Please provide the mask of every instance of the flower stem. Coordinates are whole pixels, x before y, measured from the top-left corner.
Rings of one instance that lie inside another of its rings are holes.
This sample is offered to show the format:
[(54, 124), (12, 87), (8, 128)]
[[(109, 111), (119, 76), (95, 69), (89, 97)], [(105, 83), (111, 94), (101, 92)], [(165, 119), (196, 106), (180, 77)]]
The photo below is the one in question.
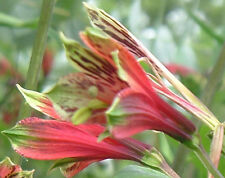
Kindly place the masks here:
[(222, 80), (223, 75), (225, 71), (225, 42), (222, 48), (221, 52), (217, 61), (213, 68), (212, 72), (210, 74), (206, 85), (202, 95), (202, 99), (204, 103), (206, 106), (210, 106), (210, 105), (212, 102), (213, 97), (220, 81)]
[[(218, 59), (210, 75), (206, 85), (204, 88), (203, 93), (201, 97), (201, 99), (205, 105), (210, 107), (213, 98), (216, 90), (218, 86), (218, 84), (222, 79), (223, 74), (225, 70), (225, 42), (224, 45), (222, 49)], [(181, 145), (179, 147), (173, 163), (173, 168), (179, 172), (180, 169), (182, 169), (183, 164), (184, 166), (185, 158), (189, 152), (185, 146)], [(198, 128), (201, 122), (197, 122), (196, 125)], [(183, 159), (179, 159), (182, 155)]]
[[(42, 3), (41, 11), (37, 29), (37, 31), (34, 43), (32, 50), (32, 53), (26, 79), (25, 86), (26, 89), (30, 89), (35, 90), (37, 87), (39, 75), (40, 67), (42, 63), (43, 56), (46, 45), (48, 32), (49, 27), (54, 5), (55, 4), (55, 0), (43, 0)], [(24, 102), (21, 106), (21, 107), (19, 115), (19, 119), (30, 116), (31, 112), (31, 108), (27, 105)]]
[(169, 166), (165, 160), (164, 160), (162, 164), (161, 163), (161, 168), (163, 171), (164, 172), (168, 175), (173, 178), (180, 178), (180, 176)]
[(223, 178), (223, 177), (219, 171), (217, 170), (213, 164), (205, 151), (201, 145), (200, 144), (197, 148), (196, 146), (195, 153), (203, 163), (207, 169), (214, 177), (215, 178)]
[(180, 177), (168, 164), (164, 158), (158, 150), (154, 148), (152, 148), (150, 152), (146, 152), (145, 156), (142, 158), (141, 163), (145, 165), (150, 167), (151, 168), (156, 168), (160, 170), (170, 177), (175, 178), (180, 178)]

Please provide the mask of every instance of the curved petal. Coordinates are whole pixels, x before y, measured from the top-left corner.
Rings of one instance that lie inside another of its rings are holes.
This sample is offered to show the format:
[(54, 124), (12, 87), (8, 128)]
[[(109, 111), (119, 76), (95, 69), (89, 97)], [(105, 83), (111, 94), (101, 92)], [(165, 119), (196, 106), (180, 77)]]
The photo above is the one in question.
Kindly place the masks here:
[(83, 48), (80, 44), (75, 41), (66, 38), (65, 36), (61, 35), (62, 40), (64, 44), (64, 46), (66, 50), (68, 60), (72, 63), (75, 68), (83, 72), (87, 75), (95, 79), (96, 81), (96, 85), (99, 91), (100, 91), (98, 97), (101, 100), (109, 104), (111, 104), (112, 101), (116, 93), (121, 90), (129, 86), (127, 84), (126, 82), (121, 80), (118, 76), (116, 67), (112, 60), (111, 61), (106, 58), (101, 57), (87, 49)]
[(125, 89), (119, 93), (114, 102), (106, 113), (108, 118), (109, 125), (113, 126), (112, 132), (114, 136), (121, 138), (128, 137), (133, 135), (144, 130), (149, 130), (147, 129), (162, 131), (173, 137), (178, 140), (183, 141), (187, 139), (191, 139), (191, 136), (183, 130), (182, 126), (166, 117), (162, 115), (159, 109), (153, 104), (151, 100), (142, 93), (137, 93), (130, 89)]
[(132, 34), (119, 22), (108, 14), (102, 10), (88, 4), (84, 2), (84, 5), (87, 10), (91, 22), (94, 26), (99, 28), (128, 49), (132, 53), (138, 57), (147, 57), (147, 60), (151, 65), (156, 74), (156, 75), (160, 75), (166, 78), (173, 86), (175, 88), (193, 105), (201, 110), (202, 110), (203, 114), (196, 113), (198, 118), (207, 124), (210, 128), (215, 129), (215, 126), (219, 124), (219, 122), (212, 112), (208, 108), (189, 90), (174, 76), (150, 51), (144, 47), (140, 41), (135, 38), (133, 34)]
[[(23, 95), (29, 105), (35, 109), (55, 119), (71, 121), (76, 111), (81, 108), (85, 108), (89, 109), (91, 113), (97, 110), (106, 108), (109, 105), (100, 99), (104, 97), (109, 96), (110, 99), (110, 91), (108, 94), (98, 89), (105, 87), (100, 84), (93, 78), (83, 73), (74, 73), (66, 76), (60, 79), (56, 85), (49, 91), (45, 93), (40, 93), (33, 91), (24, 89), (18, 85), (17, 86), (20, 91)], [(111, 98), (116, 94), (112, 94)]]
[(158, 96), (155, 91), (152, 87), (152, 83), (147, 77), (144, 71), (131, 53), (124, 47), (114, 40), (106, 36), (100, 35), (96, 35), (96, 32), (91, 29), (87, 29), (84, 33), (81, 34), (82, 38), (86, 44), (101, 55), (106, 56), (110, 55), (113, 51), (118, 50), (118, 55), (113, 55), (119, 69), (121, 64), (121, 70), (125, 70), (122, 74), (125, 79), (128, 83), (131, 88), (137, 92), (145, 93), (146, 97), (147, 97), (152, 101), (152, 105), (156, 105), (159, 109), (158, 111), (165, 115), (163, 116), (169, 118), (180, 125), (183, 125), (183, 128), (190, 133), (194, 133), (196, 127), (179, 112), (172, 107)]
[(90, 160), (105, 159), (109, 158), (114, 159), (125, 159), (139, 161), (142, 157), (140, 153), (144, 153), (145, 152), (144, 148), (142, 151), (137, 152), (137, 150), (120, 141), (110, 138), (106, 138), (100, 142), (98, 142), (98, 137), (105, 129), (103, 126), (95, 124), (84, 124), (76, 126), (68, 122), (65, 122), (53, 120), (44, 120), (36, 118), (29, 118), (19, 122), (16, 126), (9, 130), (3, 131), (10, 139), (13, 147), (18, 153), (26, 157), (43, 160), (50, 160), (66, 158), (76, 158), (79, 160)]

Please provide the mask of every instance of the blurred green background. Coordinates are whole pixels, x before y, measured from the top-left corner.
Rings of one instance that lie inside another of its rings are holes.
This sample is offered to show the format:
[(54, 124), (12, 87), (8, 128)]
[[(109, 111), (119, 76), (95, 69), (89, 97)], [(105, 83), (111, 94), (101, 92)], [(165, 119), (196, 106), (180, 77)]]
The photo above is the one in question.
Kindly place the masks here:
[[(225, 0), (133, 0), (90, 0), (85, 2), (91, 3), (104, 10), (113, 16), (128, 28), (136, 37), (142, 41), (147, 48), (165, 64), (173, 63), (177, 63), (196, 71), (195, 75), (183, 76), (177, 75), (185, 85), (200, 97), (211, 69), (220, 55), (225, 38)], [(16, 83), (24, 84), (25, 76), (27, 71), (41, 6), (41, 0), (0, 0), (0, 131), (4, 130), (13, 126), (17, 121), (17, 117), (20, 105), (20, 103), (24, 101), (15, 87)], [(58, 37), (58, 32), (62, 31), (69, 37), (79, 40), (78, 32), (90, 25), (81, 0), (58, 0), (55, 7), (48, 38), (46, 57), (47, 62), (52, 63), (52, 67), (47, 75), (43, 70), (40, 73), (40, 79), (38, 91), (42, 91), (46, 89), (56, 82), (60, 77), (73, 71), (73, 70), (66, 60), (64, 51), (61, 43)], [(182, 177), (206, 177), (207, 173), (205, 169), (193, 153), (189, 153), (182, 158), (182, 153), (177, 153), (178, 143), (172, 139), (159, 133), (155, 133), (148, 131), (135, 137), (154, 145), (160, 150), (171, 165), (175, 165), (175, 168)], [(77, 177), (88, 178), (94, 177), (103, 178), (112, 177), (117, 174), (122, 168), (135, 163), (126, 161), (117, 161), (107, 160), (100, 163), (95, 163), (80, 173)], [(34, 177), (49, 177), (47, 178), (63, 177), (57, 169), (49, 173), (47, 172), (52, 162), (48, 161), (36, 161), (24, 158), (18, 162), (25, 169), (36, 169)], [(224, 81), (221, 81), (212, 103), (210, 107), (220, 121), (224, 121), (225, 107), (225, 88)], [(11, 147), (9, 142), (6, 137), (0, 134), (0, 161), (6, 156), (8, 156), (17, 163), (18, 157)], [(203, 125), (200, 130), (204, 146), (208, 149), (210, 142), (207, 135), (210, 131)], [(225, 160), (222, 156), (220, 163), (219, 169), (225, 176)], [(176, 157), (183, 159), (179, 165), (172, 164)], [(33, 114), (42, 117), (43, 117), (39, 112)], [(191, 118), (188, 113), (183, 113), (185, 114)], [(120, 177), (125, 176), (121, 173)]]

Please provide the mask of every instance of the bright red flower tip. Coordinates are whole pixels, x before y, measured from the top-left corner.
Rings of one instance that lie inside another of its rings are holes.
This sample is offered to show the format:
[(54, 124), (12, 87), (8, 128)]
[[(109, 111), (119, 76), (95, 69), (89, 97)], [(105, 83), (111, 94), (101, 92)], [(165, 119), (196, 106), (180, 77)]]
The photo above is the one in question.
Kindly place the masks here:
[[(98, 136), (106, 130), (103, 126), (96, 124), (82, 124), (76, 126), (68, 122), (64, 122), (53, 120), (44, 120), (32, 117), (21, 121), (15, 126), (11, 129), (3, 132), (11, 139), (13, 147), (17, 152), (25, 157), (36, 159), (45, 160), (52, 160), (66, 158), (76, 158), (75, 162), (87, 161), (91, 163), (97, 160), (101, 160), (110, 158), (113, 159), (121, 159), (132, 160), (140, 162), (146, 150), (150, 150), (152, 148), (149, 146), (141, 143), (132, 139), (127, 139), (119, 140), (107, 137), (100, 142), (98, 140)], [(82, 169), (88, 165), (87, 163), (82, 163), (82, 166), (78, 169)]]
[(178, 74), (182, 76), (186, 76), (194, 73), (196, 72), (194, 70), (182, 65), (177, 64), (173, 63), (169, 63), (171, 64), (166, 64), (165, 66), (170, 72), (174, 74)]
[(53, 54), (51, 50), (50, 49), (46, 49), (44, 54), (42, 64), (42, 69), (45, 77), (46, 76), (47, 76), (50, 72), (52, 68), (53, 62)]
[[(14, 149), (20, 154), (26, 157), (45, 160), (50, 159), (59, 159), (72, 157), (77, 159), (73, 166), (77, 167), (76, 171), (72, 170), (72, 173), (68, 167), (66, 173), (73, 175), (81, 170), (93, 162), (109, 158), (116, 159), (123, 159), (132, 160), (140, 162), (143, 155), (145, 151), (151, 149), (151, 147), (147, 145), (141, 143), (132, 139), (128, 139), (118, 140), (110, 138), (106, 138), (100, 142), (98, 142), (98, 137), (105, 129), (104, 127), (96, 124), (86, 124), (76, 126), (72, 124), (67, 122), (63, 122), (52, 120), (43, 120), (36, 118), (29, 118), (19, 122), (15, 127), (10, 130), (4, 132), (12, 141)], [(54, 151), (51, 149), (54, 148)]]

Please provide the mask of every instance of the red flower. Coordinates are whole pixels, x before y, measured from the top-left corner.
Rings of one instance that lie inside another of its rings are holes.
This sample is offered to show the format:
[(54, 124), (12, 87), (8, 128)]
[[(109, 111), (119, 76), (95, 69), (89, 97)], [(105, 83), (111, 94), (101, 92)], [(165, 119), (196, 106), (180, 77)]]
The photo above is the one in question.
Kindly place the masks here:
[[(126, 89), (118, 93), (117, 97), (111, 107), (107, 112), (109, 124), (114, 127), (113, 131), (114, 136), (127, 137), (144, 130), (149, 129), (162, 131), (181, 141), (186, 139), (190, 139), (192, 134), (195, 130), (195, 126), (180, 113), (159, 97), (153, 87), (151, 81), (147, 77), (144, 71), (134, 57), (128, 50), (113, 39), (105, 36), (96, 35), (96, 32), (90, 29), (83, 33), (81, 33), (81, 37), (86, 44), (94, 51), (101, 56), (105, 58), (112, 63), (115, 61), (114, 65), (117, 65), (118, 72), (121, 78), (128, 83), (129, 87)], [(114, 61), (110, 57), (112, 53), (118, 49), (118, 54), (114, 54)], [(65, 44), (66, 49), (69, 51), (67, 44)]]
[(172, 73), (174, 74), (178, 74), (182, 76), (186, 76), (192, 74), (196, 73), (195, 72), (195, 71), (185, 66), (173, 63), (170, 63), (165, 65), (168, 70)]
[[(121, 138), (130, 136), (137, 133), (148, 129), (161, 131), (181, 141), (191, 139), (191, 135), (195, 130), (195, 126), (179, 112), (162, 99), (158, 95), (153, 87), (151, 82), (139, 64), (131, 53), (123, 46), (113, 39), (103, 34), (95, 29), (88, 29), (81, 34), (81, 38), (95, 53), (92, 52), (82, 47), (77, 43), (62, 36), (68, 59), (76, 68), (82, 72), (67, 76), (60, 81), (50, 92), (43, 94), (19, 88), (32, 107), (54, 118), (64, 120), (74, 118), (73, 122), (77, 124), (87, 120), (89, 118), (104, 118), (106, 109), (108, 109), (107, 114), (108, 121), (113, 135)], [(90, 90), (94, 89), (92, 94)], [(114, 51), (118, 51), (117, 55)]]
[(64, 122), (52, 120), (44, 120), (36, 118), (29, 118), (19, 122), (16, 126), (9, 130), (2, 132), (9, 137), (16, 152), (26, 157), (35, 159), (46, 160), (53, 160), (65, 158), (69, 158), (67, 162), (64, 160), (64, 164), (68, 163), (68, 167), (65, 172), (68, 177), (74, 175), (92, 163), (95, 162), (110, 158), (113, 159), (123, 159), (136, 161), (141, 163), (144, 155), (151, 150), (150, 146), (129, 138), (120, 140), (107, 137), (100, 142), (98, 141), (98, 137), (105, 129), (104, 127), (97, 124), (85, 124), (76, 126), (68, 122)]
[[(151, 81), (147, 77), (145, 73), (131, 53), (127, 49), (111, 38), (97, 34), (96, 30), (88, 29), (80, 35), (83, 40), (96, 54), (82, 47), (77, 43), (62, 36), (62, 40), (67, 51), (67, 56), (70, 62), (78, 69), (83, 72), (66, 77), (58, 84), (59, 89), (55, 89), (45, 94), (39, 94), (36, 92), (26, 90), (19, 87), (25, 97), (30, 105), (52, 117), (58, 119), (65, 119), (68, 115), (60, 116), (63, 112), (58, 109), (62, 108), (66, 113), (72, 113), (68, 116), (78, 119), (83, 117), (95, 119), (97, 114), (97, 118), (104, 118), (106, 109), (109, 108), (107, 112), (108, 122), (114, 135), (121, 138), (130, 136), (141, 131), (149, 129), (162, 131), (175, 138), (181, 141), (191, 139), (191, 135), (195, 130), (194, 125), (179, 112), (172, 107), (157, 95), (156, 91), (153, 89)], [(76, 104), (85, 99), (88, 103), (96, 99), (101, 103), (97, 108), (96, 101), (87, 109), (83, 106), (77, 110)], [(89, 95), (89, 88), (95, 87), (96, 93)], [(70, 105), (63, 103), (69, 101), (74, 98)], [(112, 55), (115, 50), (118, 50), (118, 57), (116, 54)], [(78, 76), (82, 76), (82, 81), (80, 82)], [(64, 91), (68, 91), (67, 95), (63, 94)], [(56, 91), (62, 94), (57, 96)], [(93, 108), (91, 112), (88, 109)], [(78, 121), (74, 120), (75, 124)], [(54, 99), (55, 96), (59, 97)]]
[(3, 178), (16, 177), (14, 178), (25, 177), (30, 178), (34, 176), (32, 176), (34, 171), (23, 171), (21, 167), (19, 165), (15, 165), (8, 157), (6, 158), (2, 161), (0, 163), (0, 177)]
[(48, 75), (52, 68), (53, 62), (53, 55), (51, 50), (50, 49), (46, 49), (43, 57), (42, 65), (42, 69), (45, 77)]
[[(214, 130), (219, 123), (220, 123), (210, 110), (194, 95), (190, 91), (171, 73), (168, 70), (150, 51), (143, 46), (141, 42), (137, 39), (119, 22), (108, 14), (102, 10), (92, 6), (84, 3), (85, 8), (86, 8), (91, 21), (92, 25), (103, 31), (128, 50), (134, 55), (140, 59), (138, 60), (143, 60), (148, 63), (151, 67), (155, 75), (149, 74), (149, 79), (154, 90), (175, 102), (185, 109), (189, 111), (197, 117), (204, 122), (213, 130)], [(99, 41), (95, 41), (100, 38), (96, 32), (95, 35), (98, 39), (91, 40), (95, 43), (90, 44), (99, 54), (104, 55), (111, 51), (116, 46), (110, 44), (110, 40), (104, 44), (99, 45)], [(168, 81), (184, 98), (181, 97), (172, 92), (165, 84), (161, 77)], [(140, 79), (139, 73), (135, 73)], [(123, 59), (119, 58), (121, 64)], [(126, 70), (125, 66), (121, 66)], [(86, 43), (91, 43), (90, 40)], [(92, 46), (92, 45), (98, 44), (96, 46)], [(130, 74), (130, 72), (126, 71), (127, 72)]]

